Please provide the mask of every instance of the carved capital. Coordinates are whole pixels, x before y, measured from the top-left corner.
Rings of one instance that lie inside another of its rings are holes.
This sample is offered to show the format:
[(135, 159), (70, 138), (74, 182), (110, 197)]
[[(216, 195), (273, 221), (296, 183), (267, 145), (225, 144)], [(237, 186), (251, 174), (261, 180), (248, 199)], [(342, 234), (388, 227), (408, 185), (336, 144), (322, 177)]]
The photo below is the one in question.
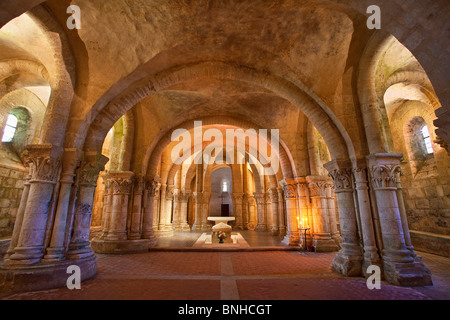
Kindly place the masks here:
[(397, 180), (398, 182), (397, 176), (401, 173), (401, 169), (400, 165), (379, 165), (377, 166), (372, 166), (370, 169), (371, 182), (374, 189), (388, 189), (397, 188)]
[(25, 162), (29, 169), (30, 181), (33, 182), (50, 183), (55, 184), (58, 177), (59, 170), (61, 165), (62, 148), (56, 147), (49, 144), (43, 145), (29, 145), (24, 152)]
[(257, 205), (264, 205), (265, 203), (265, 194), (263, 193), (254, 193), (254, 198), (256, 202)]
[(327, 195), (327, 189), (330, 185), (329, 181), (325, 179), (321, 179), (307, 178), (309, 191), (310, 193), (310, 197), (326, 197)]
[(375, 190), (384, 189), (396, 189), (399, 180), (399, 176), (401, 173), (401, 168), (400, 163), (403, 156), (402, 154), (373, 154), (367, 157), (369, 164), (370, 181), (372, 186)]
[(150, 196), (155, 197), (157, 193), (160, 189), (161, 188), (160, 179), (159, 177), (155, 177), (150, 181), (145, 181), (145, 188)]
[(166, 200), (172, 200), (174, 199), (174, 195), (175, 191), (174, 185), (168, 185), (166, 191)]
[(79, 176), (78, 180), (80, 185), (96, 187), (98, 178), (100, 172), (104, 170), (106, 164), (109, 160), (108, 158), (100, 154), (96, 153), (86, 153), (82, 161), (81, 162), (81, 166), (78, 174)]
[(285, 199), (296, 199), (297, 193), (297, 188), (295, 183), (288, 181), (284, 180), (280, 182), (280, 183), (283, 189)]
[(115, 173), (110, 173), (109, 178), (111, 182), (112, 193), (115, 195), (127, 195), (131, 193), (131, 188), (133, 184), (133, 173), (131, 172), (113, 172)]
[(329, 172), (329, 176), (332, 178), (334, 185), (334, 189), (335, 193), (344, 192), (350, 192), (353, 190), (352, 179), (352, 170), (349, 168), (346, 168), (342, 169), (336, 169)]

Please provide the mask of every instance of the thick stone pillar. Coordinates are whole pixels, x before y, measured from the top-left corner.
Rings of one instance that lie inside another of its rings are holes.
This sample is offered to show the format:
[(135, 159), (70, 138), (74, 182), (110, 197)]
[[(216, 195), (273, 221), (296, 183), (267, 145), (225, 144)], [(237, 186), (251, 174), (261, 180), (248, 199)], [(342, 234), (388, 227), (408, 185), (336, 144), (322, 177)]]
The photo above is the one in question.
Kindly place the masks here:
[(194, 201), (194, 210), (195, 218), (194, 223), (192, 227), (192, 230), (201, 230), (201, 220), (202, 212), (203, 194), (200, 192), (195, 192), (193, 193)]
[(278, 207), (279, 227), (279, 235), (284, 236), (286, 235), (285, 217), (284, 210), (283, 190), (280, 186), (278, 189), (277, 187), (278, 199)]
[(272, 212), (272, 216), (273, 216), (272, 220), (273, 222), (271, 230), (272, 235), (279, 235), (280, 233), (279, 227), (278, 206), (278, 192), (276, 188), (271, 188), (269, 191), (270, 201), (271, 199)]
[(145, 185), (144, 177), (137, 177), (134, 181), (133, 203), (131, 217), (130, 228), (130, 232), (128, 236), (128, 240), (136, 240), (141, 239), (141, 235), (142, 207), (143, 197)]
[(62, 148), (57, 147), (47, 144), (43, 145), (30, 145), (25, 152), (31, 178), (26, 205), (19, 237), (14, 252), (9, 258), (8, 263), (16, 265), (28, 265), (40, 262), (44, 254), (44, 242), (50, 205), (54, 189), (56, 184), (61, 162)]
[(360, 167), (353, 170), (353, 173), (355, 181), (355, 187), (357, 194), (357, 198), (361, 223), (361, 230), (363, 239), (364, 255), (363, 269), (362, 269), (364, 276), (370, 276), (371, 273), (367, 274), (367, 268), (371, 265), (376, 265), (382, 267), (377, 247), (375, 235), (375, 231), (373, 223), (373, 219), (369, 194), (367, 168), (363, 167)]
[[(310, 213), (310, 200), (308, 183), (304, 177), (297, 177), (296, 179), (297, 193), (298, 203), (300, 210), (298, 217), (298, 224), (303, 228), (311, 228), (307, 231), (301, 231), (300, 238), (300, 244), (306, 251), (306, 247), (309, 245), (313, 246), (313, 231), (314, 223), (312, 216), (308, 213)], [(306, 232), (306, 237), (305, 236), (304, 232)]]
[(266, 215), (265, 213), (266, 223), (266, 230), (268, 231), (272, 231), (273, 225), (273, 218), (272, 205), (271, 198), (269, 192), (267, 192), (264, 194), (265, 204), (265, 209)]
[[(235, 219), (235, 224), (234, 229), (238, 230), (242, 230), (244, 226), (243, 223), (243, 209), (242, 211), (243, 203), (243, 198), (244, 194), (242, 193), (232, 193), (231, 195), (232, 199)], [(255, 229), (258, 230), (258, 227)]]
[(89, 238), (91, 223), (94, 198), (95, 189), (100, 171), (103, 171), (105, 166), (109, 159), (97, 153), (87, 153), (84, 156), (78, 175), (78, 195), (75, 210), (72, 235), (69, 246), (69, 250), (67, 253), (67, 257), (71, 259), (78, 259), (91, 256), (94, 254), (90, 246)]
[(373, 154), (367, 157), (369, 165), (371, 184), (375, 192), (376, 200), (381, 226), (382, 238), (384, 247), (382, 253), (384, 272), (386, 280), (395, 285), (410, 286), (424, 286), (432, 284), (431, 277), (431, 273), (427, 267), (420, 261), (416, 262), (414, 256), (406, 246), (404, 233), (397, 195), (397, 174), (401, 171), (400, 166), (401, 154)]
[(255, 197), (252, 195), (248, 195), (248, 208), (249, 212), (248, 213), (249, 215), (248, 230), (250, 230), (254, 231), (257, 225), (257, 217), (256, 204)]
[(113, 191), (112, 183), (107, 172), (101, 176), (104, 184), (105, 184), (105, 187), (103, 203), (102, 224), (102, 232), (100, 238), (102, 239), (106, 237), (108, 233), (110, 226), (111, 219), (112, 213)]
[(47, 254), (45, 255), (44, 259), (48, 261), (60, 261), (65, 259), (65, 238), (68, 219), (68, 214), (70, 198), (75, 175), (75, 170), (78, 165), (78, 161), (79, 155), (76, 149), (66, 149), (63, 156), (62, 171), (60, 182), (60, 189), (54, 223), (49, 247), (46, 250)]
[(291, 246), (298, 246), (300, 239), (298, 227), (297, 201), (297, 188), (294, 180), (286, 179), (281, 182), (284, 193), (284, 197), (286, 205), (287, 221), (287, 229), (286, 236), (283, 242)]
[(187, 220), (188, 218), (188, 202), (190, 197), (190, 193), (188, 192), (184, 192), (184, 191), (179, 195), (180, 205), (180, 230), (183, 231), (189, 231), (190, 227)]
[(147, 199), (145, 206), (143, 218), (142, 229), (142, 239), (150, 239), (150, 246), (156, 245), (156, 237), (154, 233), (153, 223), (154, 219), (153, 216), (155, 212), (155, 198), (159, 192), (160, 185), (159, 182), (159, 178), (156, 178), (151, 181), (147, 181), (145, 184), (145, 191)]
[(265, 197), (264, 193), (254, 193), (254, 195), (257, 207), (257, 225), (255, 229), (255, 231), (261, 232), (262, 231), (266, 231), (267, 229), (265, 215)]
[(249, 228), (249, 219), (250, 221), (249, 212), (249, 195), (245, 193), (244, 192), (243, 198), (242, 209), (243, 227), (244, 230), (248, 230)]
[(351, 166), (345, 163), (343, 164), (333, 161), (324, 165), (333, 181), (338, 205), (338, 209), (342, 240), (341, 249), (333, 261), (332, 265), (334, 270), (346, 276), (358, 276), (362, 275), (362, 269), (363, 255), (358, 236), (356, 214), (356, 210), (354, 204)]
[(333, 186), (332, 182), (328, 184), (327, 185), (327, 189), (326, 189), (328, 208), (329, 214), (331, 237), (339, 247), (342, 241), (337, 224), (336, 209), (335, 202), (335, 198), (333, 194), (333, 189), (332, 191)]
[(401, 173), (396, 174), (396, 189), (397, 187), (396, 193), (399, 205), (399, 209), (402, 223), (403, 231), (405, 239), (405, 244), (407, 249), (410, 250), (413, 257), (416, 257), (416, 252), (415, 254), (414, 248), (412, 244), (410, 235), (408, 223), (406, 210), (404, 202), (403, 194), (402, 190), (401, 181), (400, 179)]
[(161, 208), (158, 235), (163, 236), (173, 236), (172, 213), (173, 208), (174, 190), (174, 186), (172, 185), (167, 186), (163, 185), (161, 193)]
[(109, 231), (104, 240), (113, 241), (118, 241), (127, 240), (127, 227), (128, 203), (133, 181), (132, 179), (134, 174), (133, 172), (110, 172), (109, 177), (112, 184), (113, 191), (112, 212)]
[(313, 245), (316, 252), (330, 252), (337, 251), (338, 248), (335, 242), (331, 237), (329, 217), (327, 197), (326, 191), (329, 183), (328, 179), (320, 177), (307, 177), (308, 186), (310, 191), (310, 197), (312, 204), (313, 219), (314, 223), (313, 236)]
[(7, 252), (7, 254), (4, 258), (6, 261), (13, 254), (18, 242), (22, 226), (26, 207), (30, 189), (30, 181), (32, 175), (28, 174), (25, 181), (21, 199), (19, 207), (17, 213), (13, 232), (10, 243), (10, 246)]
[(209, 209), (211, 196), (211, 192), (203, 192), (202, 202), (201, 221), (201, 230), (210, 230), (212, 226), (211, 227), (211, 223), (206, 219), (209, 217)]
[(183, 195), (181, 190), (177, 189), (174, 190), (173, 209), (173, 230), (176, 231), (181, 231), (181, 198)]

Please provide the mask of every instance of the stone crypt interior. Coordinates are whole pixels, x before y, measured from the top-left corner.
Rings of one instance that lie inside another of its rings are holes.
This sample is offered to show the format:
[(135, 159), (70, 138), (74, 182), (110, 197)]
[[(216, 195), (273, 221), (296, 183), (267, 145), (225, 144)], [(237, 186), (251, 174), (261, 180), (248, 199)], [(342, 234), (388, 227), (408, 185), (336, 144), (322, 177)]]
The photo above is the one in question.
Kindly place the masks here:
[[(346, 1), (328, 0), (244, 1), (133, 1), (3, 0), (0, 4), (0, 127), (2, 134), (0, 159), (0, 292), (11, 293), (65, 287), (68, 265), (80, 265), (83, 282), (96, 276), (98, 255), (121, 255), (176, 250), (193, 252), (226, 250), (242, 252), (258, 250), (281, 250), (317, 253), (334, 252), (331, 270), (347, 277), (368, 277), (367, 268), (372, 265), (380, 266), (385, 282), (395, 286), (432, 286), (432, 273), (421, 257), (421, 252), (450, 258), (450, 86), (449, 2), (445, 1)], [(212, 236), (214, 223), (209, 217), (232, 217), (232, 241), (219, 245)], [(383, 25), (381, 30), (368, 29), (366, 7), (376, 3), (382, 8)], [(173, 152), (181, 140), (180, 129), (194, 137), (200, 129), (203, 139), (189, 143), (189, 154)], [(81, 8), (81, 29), (67, 28), (67, 8), (74, 3)], [(261, 157), (253, 142), (268, 144), (269, 152)], [(236, 144), (225, 139), (228, 131), (236, 132)], [(279, 140), (262, 132), (279, 129)], [(254, 141), (245, 136), (250, 130), (257, 133)]]

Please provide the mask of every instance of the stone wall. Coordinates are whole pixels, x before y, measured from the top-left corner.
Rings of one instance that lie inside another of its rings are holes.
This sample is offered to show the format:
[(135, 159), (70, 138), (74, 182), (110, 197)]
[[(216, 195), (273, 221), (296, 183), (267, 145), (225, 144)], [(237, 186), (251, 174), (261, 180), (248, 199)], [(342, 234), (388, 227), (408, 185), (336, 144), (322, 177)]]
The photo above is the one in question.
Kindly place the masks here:
[(15, 219), (20, 202), (27, 172), (25, 168), (17, 166), (11, 166), (3, 164), (0, 164), (0, 238), (7, 238), (11, 236), (13, 231)]

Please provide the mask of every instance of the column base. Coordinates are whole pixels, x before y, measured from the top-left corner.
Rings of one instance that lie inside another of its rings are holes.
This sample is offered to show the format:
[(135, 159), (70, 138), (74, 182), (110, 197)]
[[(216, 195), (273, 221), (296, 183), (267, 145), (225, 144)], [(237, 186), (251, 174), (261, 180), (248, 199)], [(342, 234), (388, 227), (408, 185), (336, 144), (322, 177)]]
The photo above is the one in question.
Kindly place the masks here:
[(332, 265), (333, 270), (345, 276), (352, 277), (362, 276), (362, 269), (363, 257), (360, 255), (350, 256), (352, 255), (347, 255), (340, 251), (333, 260)]
[(77, 260), (69, 260), (53, 263), (42, 263), (31, 266), (13, 266), (5, 263), (0, 266), (0, 297), (16, 293), (43, 290), (47, 290), (62, 287), (67, 285), (67, 281), (70, 275), (67, 272), (68, 266), (75, 265), (81, 268), (81, 281), (85, 281), (95, 277), (97, 270), (97, 259), (94, 255), (88, 258)]
[(299, 246), (300, 242), (300, 238), (298, 232), (294, 233), (290, 233), (288, 232), (285, 237), (282, 241), (283, 244), (290, 246)]
[(272, 236), (276, 236), (280, 235), (279, 230), (278, 228), (272, 228), (271, 233)]
[(425, 265), (423, 262), (401, 263), (388, 262), (384, 261), (383, 268), (384, 266), (384, 275), (386, 280), (391, 284), (399, 286), (415, 287), (416, 286), (432, 286), (433, 284), (431, 276), (431, 271)]
[(66, 255), (67, 258), (75, 260), (76, 259), (80, 259), (89, 257), (95, 255), (95, 254), (91, 247), (90, 246), (90, 242), (84, 242), (82, 243), (73, 243), (69, 245), (69, 249)]
[(92, 249), (97, 253), (108, 254), (124, 254), (137, 253), (148, 252), (152, 242), (148, 239), (132, 240), (120, 240), (114, 241), (98, 239), (93, 239), (91, 245)]
[(339, 247), (336, 245), (335, 241), (330, 238), (331, 239), (313, 239), (313, 244), (315, 253), (316, 252), (334, 252), (339, 251)]
[(260, 224), (258, 224), (255, 229), (255, 231), (259, 232), (263, 232), (267, 231), (267, 229), (266, 225)]
[(37, 246), (35, 247), (16, 247), (13, 254), (9, 257), (8, 264), (11, 265), (24, 266), (36, 264), (40, 262), (43, 257), (43, 246)]

